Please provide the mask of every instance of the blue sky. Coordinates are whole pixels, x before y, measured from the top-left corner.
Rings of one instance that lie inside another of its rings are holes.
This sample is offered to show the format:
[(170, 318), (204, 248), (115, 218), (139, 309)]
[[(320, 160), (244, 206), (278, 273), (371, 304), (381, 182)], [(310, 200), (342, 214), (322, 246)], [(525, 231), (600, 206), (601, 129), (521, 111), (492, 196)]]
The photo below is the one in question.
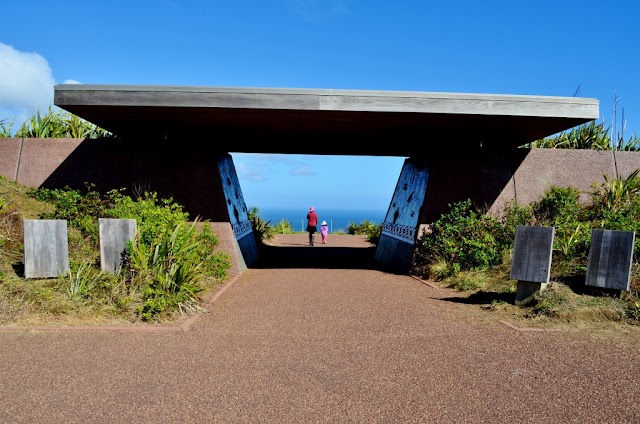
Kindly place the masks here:
[[(600, 121), (611, 126), (614, 101), (617, 97), (618, 131), (625, 116), (625, 135), (640, 134), (640, 31), (637, 26), (640, 3), (629, 1), (454, 1), (387, 1), (341, 0), (210, 1), (152, 0), (98, 2), (94, 1), (9, 1), (2, 4), (3, 22), (0, 26), (0, 120), (14, 119), (17, 126), (38, 110), (44, 111), (52, 104), (54, 84), (63, 83), (304, 88), (387, 90), (591, 97), (600, 100)], [(313, 204), (327, 208), (386, 209), (405, 158), (384, 158), (282, 155), (270, 156), (233, 154), (245, 199), (249, 205), (304, 207)]]

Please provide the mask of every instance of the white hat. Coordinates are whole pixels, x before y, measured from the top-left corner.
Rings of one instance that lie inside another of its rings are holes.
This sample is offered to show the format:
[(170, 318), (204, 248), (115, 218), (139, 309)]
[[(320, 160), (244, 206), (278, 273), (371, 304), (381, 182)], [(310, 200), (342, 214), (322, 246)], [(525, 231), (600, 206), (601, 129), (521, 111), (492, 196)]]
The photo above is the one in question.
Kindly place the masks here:
[(322, 221), (321, 225), (327, 225), (326, 221)]

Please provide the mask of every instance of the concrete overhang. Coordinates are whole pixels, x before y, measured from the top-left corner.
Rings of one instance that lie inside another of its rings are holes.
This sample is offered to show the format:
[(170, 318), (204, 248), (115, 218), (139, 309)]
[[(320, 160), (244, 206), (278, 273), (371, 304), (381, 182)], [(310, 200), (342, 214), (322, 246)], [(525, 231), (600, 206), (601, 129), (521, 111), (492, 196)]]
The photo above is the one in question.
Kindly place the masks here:
[(500, 149), (517, 147), (599, 118), (598, 99), (570, 97), (365, 90), (304, 89), (269, 88), (61, 84), (54, 87), (54, 104), (59, 107), (117, 135), (129, 139), (180, 141), (194, 139), (201, 143), (213, 144), (215, 149), (227, 152), (352, 155), (392, 156), (411, 156), (430, 150), (478, 148)]

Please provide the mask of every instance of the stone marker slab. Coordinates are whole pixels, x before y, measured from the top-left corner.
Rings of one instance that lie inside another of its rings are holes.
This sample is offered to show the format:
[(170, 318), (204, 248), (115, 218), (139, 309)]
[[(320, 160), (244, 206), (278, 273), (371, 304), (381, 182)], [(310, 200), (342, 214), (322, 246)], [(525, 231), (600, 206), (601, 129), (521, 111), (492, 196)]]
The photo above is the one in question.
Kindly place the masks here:
[(67, 224), (67, 220), (23, 220), (24, 232), (24, 268), (25, 278), (43, 278), (56, 277), (67, 274), (69, 270)]
[(630, 286), (630, 280), (635, 234), (633, 231), (620, 231), (614, 230), (594, 229), (592, 232), (592, 238), (589, 252), (587, 272), (585, 283), (586, 285), (609, 289), (624, 290), (629, 290)]
[(554, 227), (534, 226), (517, 226), (515, 236), (510, 278), (521, 281), (543, 283), (549, 283), (554, 233)]
[(135, 219), (119, 219), (99, 218), (99, 235), (100, 255), (101, 269), (106, 272), (119, 273), (122, 263), (122, 257), (126, 249), (128, 242), (134, 238), (137, 230), (137, 224)]

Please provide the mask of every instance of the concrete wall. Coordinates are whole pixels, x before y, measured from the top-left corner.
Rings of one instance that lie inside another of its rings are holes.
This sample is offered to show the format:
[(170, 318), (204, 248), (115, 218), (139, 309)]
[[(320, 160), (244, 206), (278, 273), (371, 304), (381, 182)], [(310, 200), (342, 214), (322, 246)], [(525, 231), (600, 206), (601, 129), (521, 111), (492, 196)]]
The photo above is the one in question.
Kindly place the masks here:
[[(154, 191), (162, 198), (172, 198), (182, 205), (192, 219), (199, 217), (210, 221), (220, 240), (220, 248), (229, 253), (232, 258), (231, 274), (241, 273), (257, 260), (257, 248), (254, 237), (247, 237), (247, 229), (252, 230), (231, 155), (205, 146), (213, 144), (190, 141), (180, 141), (88, 139), (12, 139), (0, 139), (0, 175), (29, 187), (66, 188), (85, 189), (85, 183), (94, 184), (96, 190), (103, 192), (123, 188), (130, 194)], [(238, 213), (228, 213), (235, 208)]]
[[(0, 175), (30, 187), (62, 188), (66, 186), (83, 189), (86, 182), (92, 182), (99, 191), (125, 187), (131, 194), (145, 190), (157, 192), (160, 197), (172, 197), (182, 205), (192, 218), (199, 216), (212, 222), (225, 250), (231, 254), (234, 262), (234, 272), (241, 272), (257, 260), (258, 253), (241, 190), (231, 156), (215, 149), (216, 141), (198, 140), (131, 140), (27, 139), (0, 139)], [(625, 177), (640, 167), (640, 152), (608, 152), (586, 150), (536, 149), (515, 149), (507, 151), (478, 150), (449, 153), (428, 153), (423, 157), (406, 159), (385, 219), (383, 234), (376, 252), (376, 260), (401, 273), (410, 261), (414, 243), (423, 228), (449, 210), (449, 204), (469, 199), (489, 213), (499, 215), (508, 201), (528, 204), (541, 198), (550, 186), (572, 186), (584, 191), (583, 200), (587, 199), (592, 184), (605, 181), (603, 175)]]
[(619, 176), (626, 177), (634, 170), (640, 168), (640, 152), (621, 152), (586, 150), (556, 149), (516, 149), (506, 152), (488, 152), (478, 151), (453, 155), (427, 155), (425, 165), (430, 172), (429, 183), (420, 220), (420, 224), (428, 224), (449, 210), (449, 204), (469, 199), (484, 211), (499, 216), (507, 203), (515, 201), (523, 205), (538, 201), (551, 186), (574, 187), (582, 191), (581, 200), (587, 201), (593, 184), (603, 182), (606, 174), (610, 179)]
[[(422, 236), (422, 230), (444, 213), (448, 213), (451, 204), (469, 199), (482, 210), (495, 216), (501, 215), (507, 202), (516, 202), (523, 205), (538, 201), (551, 186), (574, 187), (582, 192), (581, 201), (589, 201), (592, 184), (604, 182), (604, 174), (611, 178), (618, 176), (626, 177), (634, 170), (640, 168), (640, 152), (620, 152), (584, 150), (540, 149), (515, 149), (508, 151), (489, 151), (479, 150), (450, 153), (428, 153), (418, 161), (414, 158), (406, 159), (389, 211), (405, 193), (414, 193), (424, 188), (423, 181), (414, 179), (419, 175), (429, 175), (425, 195), (414, 198), (421, 201), (420, 214), (415, 231), (405, 237), (394, 236), (388, 229), (396, 228), (396, 219), (389, 212), (383, 225), (383, 233), (376, 251), (376, 259), (390, 269), (400, 273), (408, 271), (415, 240)], [(400, 211), (400, 215), (406, 221), (417, 208), (413, 206)]]
[(0, 175), (3, 176), (12, 181), (16, 181), (17, 179), (18, 169), (22, 145), (22, 139), (10, 138), (0, 138)]

